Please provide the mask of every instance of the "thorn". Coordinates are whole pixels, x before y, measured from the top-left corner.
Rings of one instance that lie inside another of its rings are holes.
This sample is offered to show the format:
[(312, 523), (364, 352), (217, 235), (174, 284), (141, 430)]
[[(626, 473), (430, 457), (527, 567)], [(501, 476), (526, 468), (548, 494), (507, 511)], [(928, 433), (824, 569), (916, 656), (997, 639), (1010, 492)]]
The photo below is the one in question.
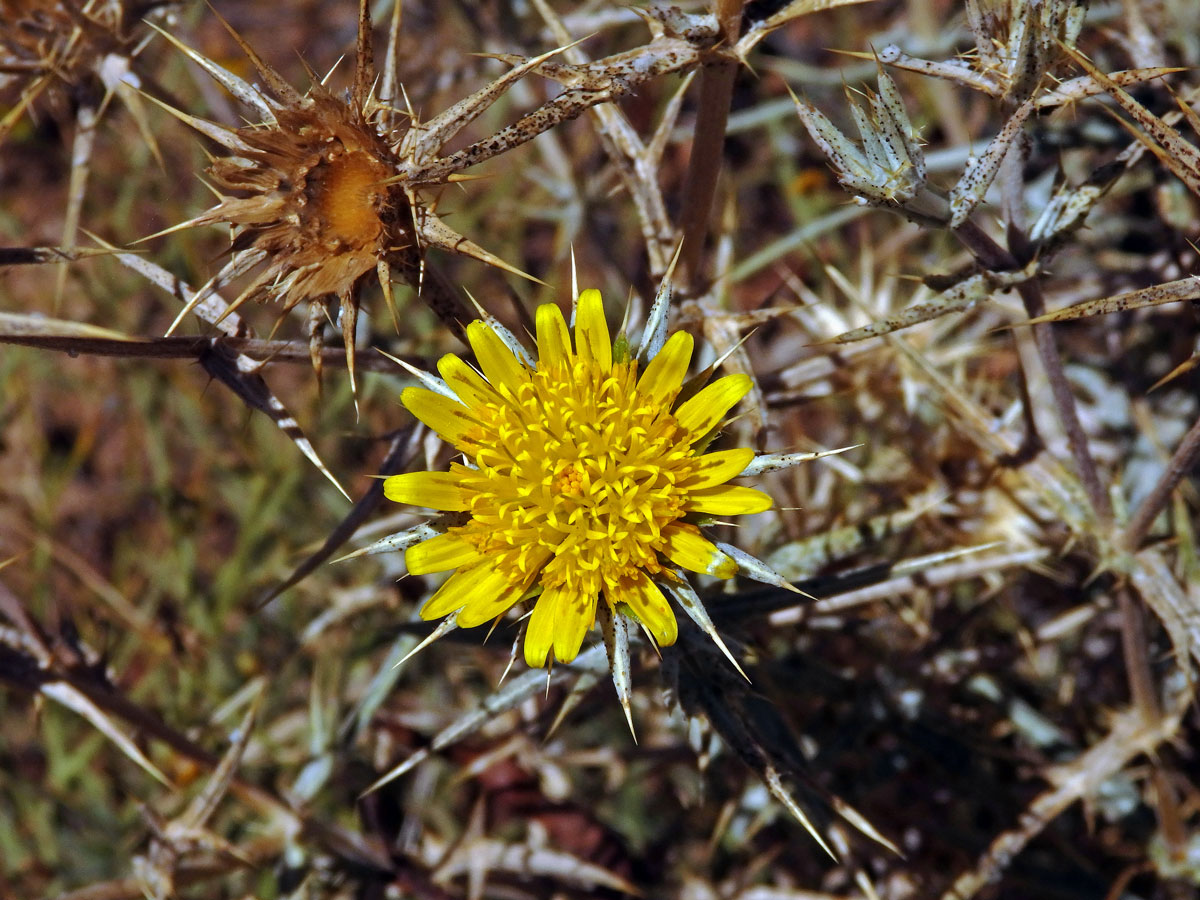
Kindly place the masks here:
[(217, 326), (227, 318), (236, 312), (238, 308), (245, 304), (250, 298), (250, 293), (244, 291), (233, 303), (229, 304), (211, 324)]
[(418, 233), (426, 245), (433, 246), (474, 258), (482, 262), (543, 286), (548, 286), (544, 281), (521, 270), (501, 259), (452, 229), (433, 213), (427, 211), (417, 222)]
[(796, 818), (810, 835), (835, 862), (841, 864), (840, 860), (799, 805), (783, 785), (779, 772), (772, 766), (767, 766), (763, 778), (771, 794), (784, 805), (787, 810)]
[(261, 76), (279, 100), (294, 104), (299, 103), (302, 98), (298, 92), (271, 67), (264, 62), (253, 49), (213, 7), (210, 1), (208, 5), (211, 12), (225, 28), (240, 48), (255, 66)]
[(570, 248), (571, 275), (571, 298), (577, 298), (579, 294), (579, 288), (577, 270), (577, 263), (573, 243)]
[(631, 736), (635, 744), (639, 744), (632, 716), (631, 704), (628, 697), (623, 697), (620, 702), (630, 731)]
[(512, 669), (517, 659), (525, 629), (523, 616), (512, 646), (508, 662), (500, 677), (498, 686), (503, 683)]
[(206, 299), (220, 273), (216, 274), (196, 291), (193, 294), (165, 332), (164, 336), (170, 337), (188, 314), (192, 312), (196, 307)]
[(428, 758), (431, 754), (427, 748), (422, 748), (411, 755), (404, 761), (386, 773), (370, 785), (358, 797), (362, 799), (378, 790), (387, 784), (405, 774), (418, 764)]
[(314, 302), (310, 305), (306, 319), (306, 328), (308, 333), (310, 361), (317, 381), (318, 394), (321, 395), (323, 384), (323, 356), (322, 351), (323, 343), (321, 333), (324, 326), (322, 319), (324, 311), (322, 304)]
[(203, 224), (207, 224), (205, 220), (209, 215), (208, 211), (202, 215), (137, 239), (131, 243), (135, 245), (147, 242), (156, 238), (189, 228), (198, 226)]
[(722, 364), (741, 348), (754, 334), (759, 329), (754, 328), (741, 338), (724, 353), (713, 362), (708, 368), (714, 371), (719, 368)]
[(444, 381), (430, 373), (418, 368), (380, 348), (375, 348), (379, 353), (399, 366), (416, 378), (426, 387), (434, 392), (453, 400), (461, 402), (456, 393), (446, 385)]
[(341, 325), (351, 392), (356, 414), (356, 420), (360, 420), (360, 412), (358, 398), (356, 372), (356, 332), (359, 308), (356, 300), (349, 292), (341, 296)]
[(440, 621), (435, 629), (394, 665), (393, 669), (399, 668), (423, 650), (457, 627), (457, 612)]
[(376, 271), (384, 301), (397, 334), (401, 332), (398, 312), (395, 303), (392, 287), (392, 275), (390, 266), (386, 260), (381, 260), (377, 263)]
[(176, 109), (153, 95), (141, 91), (141, 95), (198, 132), (231, 151), (242, 153), (250, 152), (251, 148), (232, 130), (200, 118), (188, 114)]

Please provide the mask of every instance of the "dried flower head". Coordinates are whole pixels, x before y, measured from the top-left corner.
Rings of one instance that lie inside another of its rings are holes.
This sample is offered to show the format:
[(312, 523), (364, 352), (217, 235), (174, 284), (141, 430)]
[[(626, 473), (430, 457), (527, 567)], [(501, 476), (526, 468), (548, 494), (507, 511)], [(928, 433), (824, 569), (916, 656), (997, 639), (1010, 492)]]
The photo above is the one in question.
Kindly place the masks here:
[[(173, 0), (0, 0), (0, 144), (27, 113), (53, 117), (64, 133), (73, 132), (70, 158), (72, 173), (63, 222), (60, 251), (70, 257), (75, 248), (100, 117), (114, 94), (121, 100), (153, 155), (159, 156), (137, 89), (141, 82), (136, 58), (145, 45), (146, 19), (175, 4)], [(59, 286), (61, 292), (66, 268), (60, 269)]]
[(948, 61), (932, 61), (911, 56), (894, 44), (885, 45), (878, 53), (878, 58), (887, 65), (952, 81), (1002, 100), (1013, 109), (1043, 89), (1050, 91), (1058, 86), (1057, 71), (1070, 55), (1063, 50), (1074, 47), (1083, 24), (1087, 4), (1075, 0), (968, 0), (965, 5), (966, 23), (975, 40), (975, 47), (961, 58)]
[(273, 122), (240, 128), (228, 135), (231, 155), (214, 160), (208, 171), (222, 196), (215, 206), (187, 224), (229, 224), (234, 230), (232, 248), (240, 268), (258, 265), (257, 273), (233, 306), (251, 298), (281, 303), (284, 312), (306, 302), (315, 313), (310, 320), (314, 366), (320, 368), (319, 337), (326, 302), (340, 302), (346, 348), (351, 360), (361, 283), (383, 266), (382, 278), (390, 282), (390, 265), (406, 263), (405, 252), (413, 246), (411, 210), (403, 188), (387, 182), (395, 162), (383, 137), (369, 124), (363, 104), (343, 102), (318, 84), (303, 97), (289, 90), (271, 110)]
[[(171, 109), (173, 114), (228, 150), (227, 155), (215, 159), (208, 170), (221, 197), (213, 208), (170, 230), (217, 223), (233, 227), (232, 258), (210, 283), (213, 289), (253, 270), (256, 275), (230, 306), (231, 311), (250, 299), (279, 302), (285, 311), (309, 303), (309, 337), (314, 368), (320, 371), (321, 332), (329, 306), (338, 306), (352, 384), (354, 376), (354, 335), (364, 281), (375, 272), (385, 296), (390, 298), (393, 274), (424, 288), (423, 297), (452, 329), (469, 315), (443, 285), (421, 279), (422, 249), (434, 245), (524, 275), (445, 225), (418, 194), (418, 188), (459, 180), (455, 168), (430, 178), (404, 176), (403, 166), (431, 154), (498, 98), (513, 78), (501, 79), (502, 87), (459, 104), (450, 116), (422, 125), (392, 106), (398, 87), (393, 70), (379, 77), (374, 66), (368, 3), (361, 3), (353, 84), (344, 100), (316, 80), (304, 94), (296, 90), (229, 29), (258, 71), (264, 87), (252, 85), (167, 34), (167, 38), (259, 116), (260, 123), (233, 129)], [(394, 57), (398, 31), (393, 30), (389, 59)], [(185, 313), (210, 294), (200, 291)]]
[(0, 0), (0, 91), (17, 90), (12, 105), (0, 123), (0, 138), (24, 112), (47, 94), (55, 111), (70, 105), (67, 93), (94, 82), (98, 84), (103, 61), (111, 54), (126, 55), (131, 43), (128, 26), (139, 21), (157, 3), (127, 4), (117, 0), (87, 3), (75, 0)]
[(496, 322), (475, 321), (466, 330), (481, 372), (451, 354), (438, 361), (440, 380), (425, 374), (425, 387), (410, 387), (401, 394), (404, 406), (465, 457), (446, 472), (414, 472), (388, 477), (383, 487), (390, 500), (450, 512), (442, 530), (425, 525), (393, 538), (391, 547), (405, 549), (407, 567), (414, 575), (456, 570), (420, 610), (424, 619), (451, 617), (452, 624), (469, 628), (498, 618), (523, 599), (534, 600), (523, 647), (527, 664), (540, 668), (551, 657), (566, 663), (576, 658), (586, 634), (599, 617), (616, 674), (627, 621), (639, 622), (660, 646), (674, 643), (678, 626), (664, 589), (720, 644), (709, 618), (681, 569), (727, 580), (741, 570), (775, 585), (783, 581), (746, 554), (711, 540), (702, 530), (710, 517), (755, 513), (771, 508), (771, 498), (757, 489), (728, 483), (756, 466), (751, 449), (706, 450), (728, 414), (752, 386), (748, 375), (728, 375), (696, 390), (684, 382), (694, 348), (691, 335), (676, 332), (666, 341), (650, 327), (636, 356), (623, 334), (612, 342), (598, 290), (578, 295), (573, 339), (557, 305), (542, 305), (536, 315), (537, 362)]

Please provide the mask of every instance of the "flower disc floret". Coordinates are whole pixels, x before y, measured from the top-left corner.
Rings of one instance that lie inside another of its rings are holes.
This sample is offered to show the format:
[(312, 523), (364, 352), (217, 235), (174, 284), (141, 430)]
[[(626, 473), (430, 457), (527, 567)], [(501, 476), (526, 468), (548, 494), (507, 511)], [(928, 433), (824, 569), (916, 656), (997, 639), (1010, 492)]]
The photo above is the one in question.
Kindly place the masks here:
[(395, 501), (468, 514), (466, 522), (407, 550), (405, 562), (414, 575), (457, 569), (425, 605), (421, 616), (430, 620), (454, 613), (463, 627), (481, 624), (503, 613), (524, 596), (538, 594), (524, 643), (528, 664), (543, 666), (551, 651), (562, 662), (575, 658), (600, 604), (637, 617), (660, 645), (671, 645), (678, 635), (675, 616), (655, 582), (677, 579), (673, 566), (722, 578), (734, 576), (738, 564), (703, 535), (695, 520), (703, 516), (759, 512), (770, 507), (771, 499), (758, 490), (727, 484), (755, 457), (749, 448), (705, 453), (701, 447), (752, 384), (745, 374), (722, 377), (676, 406), (692, 354), (693, 340), (685, 333), (674, 334), (640, 374), (637, 359), (614, 355), (599, 292), (590, 289), (579, 296), (574, 343), (559, 308), (550, 303), (537, 310), (537, 366), (524, 363), (490, 325), (476, 321), (466, 331), (482, 373), (450, 354), (437, 365), (449, 393), (411, 386), (402, 393), (402, 402), (418, 418), (464, 455), (469, 464), (453, 463), (448, 472), (416, 472), (387, 478), (384, 493)]

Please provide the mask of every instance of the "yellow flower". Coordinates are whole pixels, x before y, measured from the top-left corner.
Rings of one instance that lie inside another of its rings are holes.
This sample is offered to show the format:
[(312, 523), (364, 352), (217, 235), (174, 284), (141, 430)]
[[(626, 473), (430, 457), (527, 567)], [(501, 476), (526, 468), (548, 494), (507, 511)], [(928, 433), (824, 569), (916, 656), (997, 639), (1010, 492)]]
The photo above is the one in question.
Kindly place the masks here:
[(613, 347), (598, 290), (586, 290), (578, 298), (574, 343), (557, 305), (540, 306), (536, 318), (538, 360), (535, 366), (502, 328), (477, 320), (466, 330), (483, 375), (453, 354), (440, 359), (438, 390), (410, 386), (401, 401), (419, 419), (462, 453), (468, 464), (453, 463), (448, 472), (417, 472), (392, 476), (384, 482), (385, 495), (394, 501), (462, 514), (464, 522), (406, 549), (406, 565), (413, 575), (456, 570), (423, 607), (421, 617), (434, 620), (457, 612), (457, 626), (470, 627), (496, 619), (525, 596), (536, 596), (523, 650), (529, 666), (544, 666), (551, 651), (561, 663), (574, 660), (603, 603), (609, 615), (633, 615), (660, 645), (671, 645), (678, 635), (675, 616), (658, 584), (686, 588), (674, 566), (723, 579), (737, 574), (740, 563), (705, 537), (697, 523), (707, 516), (753, 513), (769, 509), (773, 501), (759, 490), (727, 484), (755, 459), (750, 448), (704, 453), (704, 448), (729, 411), (750, 389), (751, 379), (741, 374), (722, 377), (677, 404), (694, 347), (690, 334), (674, 333), (642, 370), (622, 339)]

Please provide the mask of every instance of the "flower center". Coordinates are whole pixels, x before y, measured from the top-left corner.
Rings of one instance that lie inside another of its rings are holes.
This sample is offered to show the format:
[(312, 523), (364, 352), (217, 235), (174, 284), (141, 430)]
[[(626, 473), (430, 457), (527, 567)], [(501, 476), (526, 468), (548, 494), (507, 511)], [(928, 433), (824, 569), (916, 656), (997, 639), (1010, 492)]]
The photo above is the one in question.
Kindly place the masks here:
[(583, 490), (583, 475), (579, 463), (574, 463), (563, 469), (553, 480), (553, 490), (555, 494), (561, 494), (580, 495)]
[(388, 174), (380, 163), (361, 151), (331, 151), (308, 175), (307, 193), (311, 204), (312, 221), (319, 222), (319, 239), (333, 249), (359, 251), (373, 247), (378, 241), (383, 228), (378, 209), (385, 189), (380, 183)]
[(615, 363), (609, 371), (587, 361), (576, 360), (530, 374), (514, 396), (501, 387), (506, 403), (477, 406), (472, 411), (481, 425), (466, 436), (465, 448), (479, 469), (454, 468), (470, 500), (471, 522), (454, 530), (515, 577), (544, 565), (540, 582), (546, 589), (565, 586), (582, 595), (595, 596), (601, 589), (614, 593), (641, 569), (652, 576), (663, 569), (657, 554), (665, 544), (661, 529), (682, 516), (686, 492), (675, 486), (694, 469), (696, 457), (668, 407), (647, 401), (636, 389), (636, 362)]

